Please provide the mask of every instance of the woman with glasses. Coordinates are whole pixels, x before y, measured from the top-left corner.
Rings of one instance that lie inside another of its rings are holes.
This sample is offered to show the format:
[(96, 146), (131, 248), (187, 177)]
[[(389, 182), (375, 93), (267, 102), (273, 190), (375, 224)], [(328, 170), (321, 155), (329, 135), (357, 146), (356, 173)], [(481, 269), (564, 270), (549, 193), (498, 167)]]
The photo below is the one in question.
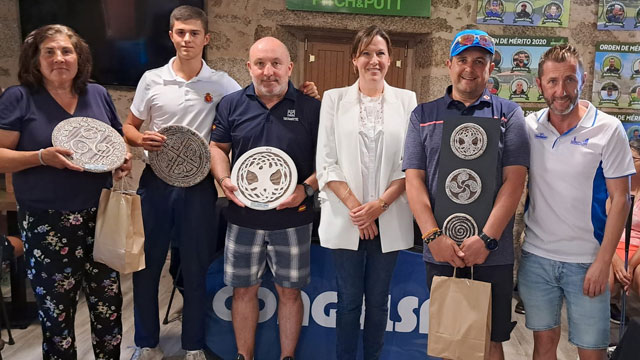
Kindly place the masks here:
[(399, 250), (410, 248), (413, 243), (412, 217), (405, 193), (405, 181), (401, 166), (405, 133), (411, 112), (417, 104), (415, 92), (389, 86), (384, 79), (391, 63), (390, 55), (391, 43), (388, 35), (379, 26), (371, 26), (357, 33), (352, 45), (351, 58), (358, 80), (351, 86), (327, 91), (322, 101), (318, 139), (316, 166), (322, 204), (319, 233), (322, 246), (332, 249), (338, 290), (336, 333), (337, 337), (337, 360), (356, 359), (363, 295), (365, 300), (365, 312), (363, 338), (364, 359), (378, 359), (381, 353), (387, 320), (389, 287)]

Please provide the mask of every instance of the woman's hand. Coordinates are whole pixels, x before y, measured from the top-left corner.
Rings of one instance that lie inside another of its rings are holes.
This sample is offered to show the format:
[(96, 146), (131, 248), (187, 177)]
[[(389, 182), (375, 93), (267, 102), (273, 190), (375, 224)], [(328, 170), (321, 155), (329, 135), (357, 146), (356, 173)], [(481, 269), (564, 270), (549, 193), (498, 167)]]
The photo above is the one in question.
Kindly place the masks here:
[(361, 228), (359, 228), (360, 238), (362, 240), (371, 240), (375, 238), (378, 234), (378, 230), (376, 224), (375, 226), (375, 222), (371, 222), (371, 223)]
[(632, 276), (624, 267), (624, 261), (618, 257), (617, 254), (614, 254), (612, 260), (612, 269), (617, 280), (624, 286), (625, 290), (631, 284)]
[(162, 147), (163, 144), (166, 140), (166, 136), (154, 131), (145, 131), (142, 135), (141, 145), (145, 150), (150, 151), (159, 151)]
[(379, 201), (378, 200), (374, 200), (354, 208), (350, 212), (350, 216), (353, 224), (357, 226), (360, 230), (361, 229), (368, 226), (376, 220), (382, 213), (384, 211)]
[(50, 147), (45, 149), (41, 150), (41, 160), (46, 166), (50, 166), (59, 169), (63, 169), (65, 168), (76, 171), (83, 171), (83, 168), (77, 165), (72, 163), (66, 156), (73, 156), (73, 151), (59, 147)]
[(124, 162), (121, 166), (114, 171), (113, 177), (114, 181), (118, 181), (129, 174), (132, 168), (132, 154), (129, 152), (126, 153)]

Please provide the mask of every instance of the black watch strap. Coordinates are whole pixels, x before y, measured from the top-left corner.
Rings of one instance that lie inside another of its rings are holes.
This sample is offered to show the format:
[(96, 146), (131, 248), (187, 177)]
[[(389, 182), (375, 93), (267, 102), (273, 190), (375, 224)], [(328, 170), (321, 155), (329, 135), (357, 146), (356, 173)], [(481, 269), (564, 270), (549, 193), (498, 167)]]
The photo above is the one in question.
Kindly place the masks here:
[(302, 183), (306, 196), (309, 197), (310, 197), (314, 195), (315, 191), (312, 186), (308, 184), (305, 182)]

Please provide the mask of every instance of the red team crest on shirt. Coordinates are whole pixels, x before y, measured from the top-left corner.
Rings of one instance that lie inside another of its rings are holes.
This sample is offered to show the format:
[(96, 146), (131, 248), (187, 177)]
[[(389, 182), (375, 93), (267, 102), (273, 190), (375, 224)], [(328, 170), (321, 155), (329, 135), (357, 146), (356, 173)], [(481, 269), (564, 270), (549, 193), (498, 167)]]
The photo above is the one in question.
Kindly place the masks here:
[(213, 99), (212, 95), (211, 94), (207, 92), (204, 97), (204, 101), (207, 103), (212, 103)]

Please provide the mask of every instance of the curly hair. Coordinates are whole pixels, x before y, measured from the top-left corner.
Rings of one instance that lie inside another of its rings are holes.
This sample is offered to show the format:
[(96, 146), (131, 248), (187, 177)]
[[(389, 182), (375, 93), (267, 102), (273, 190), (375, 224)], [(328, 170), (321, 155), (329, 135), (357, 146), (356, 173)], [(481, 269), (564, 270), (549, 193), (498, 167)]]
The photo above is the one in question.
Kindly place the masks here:
[(72, 89), (74, 93), (79, 95), (84, 93), (91, 74), (92, 66), (92, 58), (90, 50), (86, 42), (73, 30), (67, 26), (56, 24), (43, 26), (29, 33), (22, 44), (19, 60), (19, 67), (18, 78), (21, 85), (34, 89), (44, 87), (43, 76), (40, 69), (40, 47), (43, 42), (50, 38), (60, 35), (64, 35), (68, 37), (73, 47), (77, 57), (78, 67), (77, 73), (72, 82)]

